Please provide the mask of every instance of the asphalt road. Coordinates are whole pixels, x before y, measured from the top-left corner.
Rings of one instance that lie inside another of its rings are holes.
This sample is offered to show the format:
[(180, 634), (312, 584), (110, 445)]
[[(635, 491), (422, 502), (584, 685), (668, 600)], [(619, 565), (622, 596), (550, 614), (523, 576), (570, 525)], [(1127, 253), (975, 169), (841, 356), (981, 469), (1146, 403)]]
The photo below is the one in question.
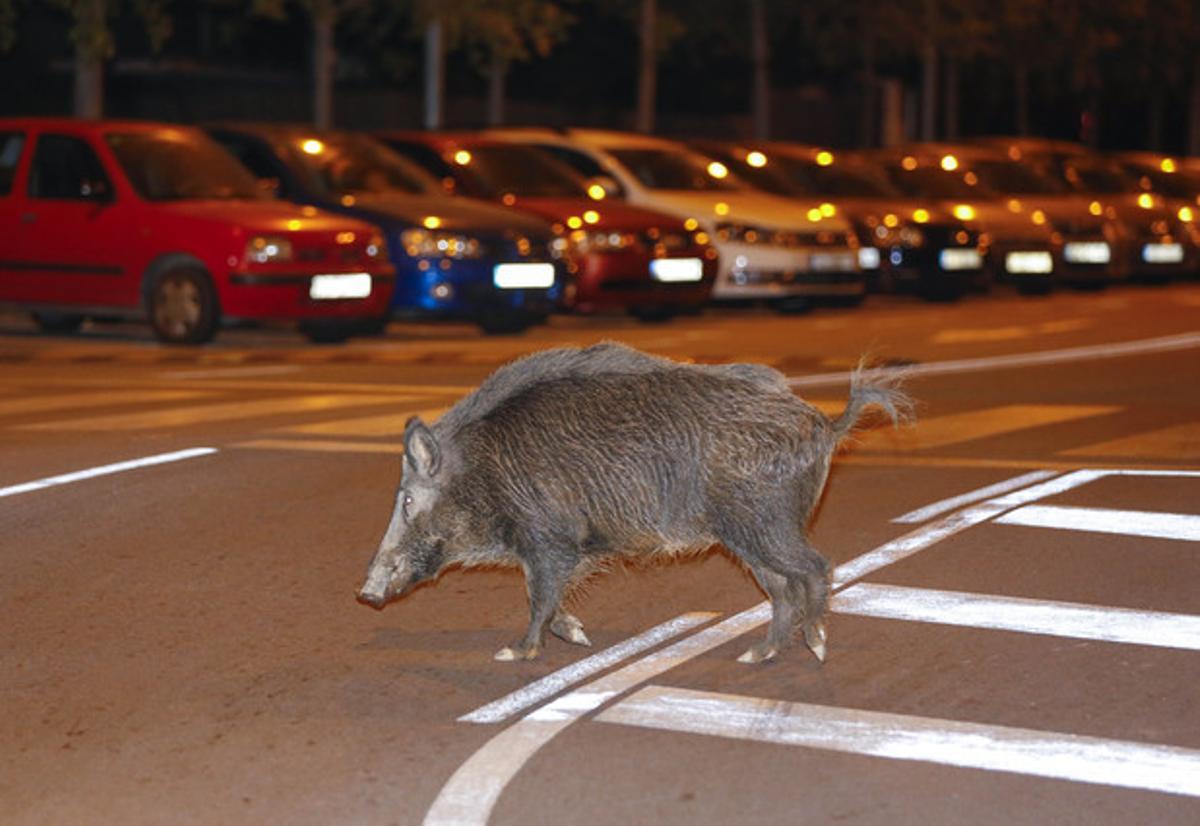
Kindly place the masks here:
[[(161, 349), (141, 326), (98, 326), (71, 337), (39, 337), (22, 317), (0, 314), (0, 821), (6, 824), (815, 823), (1200, 823), (1200, 287), (1193, 284), (1022, 299), (1002, 294), (945, 306), (876, 297), (860, 308), (786, 317), (755, 310), (717, 311), (655, 327), (617, 318), (559, 319), (518, 339), (489, 339), (462, 325), (393, 325), (384, 339), (315, 348), (289, 330), (230, 330), (207, 349)], [(845, 396), (845, 373), (860, 357), (913, 367), (908, 386), (920, 403), (917, 428), (866, 431), (838, 457), (811, 536), (837, 568), (827, 663), (797, 647), (769, 665), (743, 666), (735, 658), (763, 633), (760, 591), (721, 550), (654, 568), (619, 568), (596, 579), (576, 606), (595, 645), (590, 651), (551, 639), (537, 662), (495, 663), (491, 654), (519, 636), (527, 617), (519, 573), (457, 570), (379, 613), (355, 603), (354, 592), (387, 522), (399, 471), (399, 435), (412, 412), (435, 415), (505, 360), (534, 349), (615, 339), (675, 358), (769, 362), (794, 379), (797, 392), (835, 413)], [(171, 460), (138, 468), (112, 465), (149, 457)]]

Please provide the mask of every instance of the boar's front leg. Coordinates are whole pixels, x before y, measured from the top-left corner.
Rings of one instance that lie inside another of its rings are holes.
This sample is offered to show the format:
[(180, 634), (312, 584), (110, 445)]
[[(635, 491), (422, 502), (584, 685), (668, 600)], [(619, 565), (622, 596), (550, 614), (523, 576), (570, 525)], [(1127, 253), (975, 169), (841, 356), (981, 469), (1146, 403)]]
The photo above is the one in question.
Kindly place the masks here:
[(501, 661), (530, 660), (538, 657), (547, 623), (554, 617), (557, 622), (561, 616), (565, 619), (560, 627), (570, 633), (566, 618), (574, 620), (578, 633), (582, 636), (582, 624), (575, 618), (561, 612), (560, 605), (566, 585), (575, 565), (560, 557), (556, 559), (550, 554), (526, 555), (523, 564), (530, 611), (530, 622), (523, 640), (503, 648), (494, 655), (494, 659)]
[(550, 625), (551, 632), (560, 638), (572, 644), (590, 647), (592, 643), (584, 631), (582, 622), (576, 616), (566, 612), (561, 606), (556, 610)]

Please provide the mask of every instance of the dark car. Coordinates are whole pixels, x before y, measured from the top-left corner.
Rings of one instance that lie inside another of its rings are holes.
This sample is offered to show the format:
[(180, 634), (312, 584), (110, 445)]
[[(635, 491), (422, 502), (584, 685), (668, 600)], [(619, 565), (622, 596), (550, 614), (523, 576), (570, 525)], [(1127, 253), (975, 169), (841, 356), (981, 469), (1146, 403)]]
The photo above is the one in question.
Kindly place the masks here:
[(172, 343), (201, 343), (213, 337), (223, 318), (297, 320), (313, 338), (334, 339), (386, 313), (393, 275), (383, 237), (368, 223), (267, 197), (237, 161), (198, 129), (161, 123), (30, 118), (0, 120), (0, 302), (30, 309), (43, 329), (71, 330), (88, 317), (147, 317), (159, 339)]
[(954, 299), (980, 280), (986, 265), (986, 250), (979, 245), (979, 230), (950, 214), (931, 199), (909, 196), (896, 189), (878, 169), (851, 156), (818, 147), (778, 142), (734, 143), (708, 140), (693, 142), (699, 150), (728, 164), (742, 179), (769, 192), (788, 197), (822, 201), (853, 224), (859, 241), (859, 265), (878, 289), (910, 287), (929, 299)]
[(488, 199), (520, 212), (526, 212), (551, 221), (562, 235), (564, 248), (575, 270), (574, 289), (566, 304), (580, 313), (621, 308), (644, 320), (661, 320), (683, 309), (700, 307), (707, 301), (717, 272), (717, 254), (694, 224), (689, 228), (681, 219), (605, 197), (605, 191), (592, 188), (566, 164), (531, 148), (478, 135), (418, 132), (391, 132), (378, 135), (390, 146), (440, 178), (449, 190), (468, 196)]
[(287, 200), (320, 207), (369, 221), (384, 230), (398, 275), (391, 305), (394, 314), (471, 319), (489, 333), (516, 332), (547, 317), (560, 299), (566, 284), (566, 261), (552, 246), (554, 236), (547, 222), (474, 200), (449, 197), (436, 179), (369, 136), (349, 132), (319, 131), (300, 125), (221, 124), (208, 127), (208, 132), (230, 150), (261, 181)]

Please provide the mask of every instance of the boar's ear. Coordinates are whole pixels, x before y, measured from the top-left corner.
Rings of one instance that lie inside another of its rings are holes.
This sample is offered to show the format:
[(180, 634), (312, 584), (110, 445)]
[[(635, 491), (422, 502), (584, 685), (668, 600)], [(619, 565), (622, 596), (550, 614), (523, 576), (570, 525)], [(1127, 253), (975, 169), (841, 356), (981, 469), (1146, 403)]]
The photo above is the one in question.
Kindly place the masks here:
[(441, 451), (436, 439), (432, 432), (419, 418), (414, 416), (407, 421), (404, 439), (405, 455), (415, 471), (426, 477), (433, 477), (439, 470), (441, 459)]

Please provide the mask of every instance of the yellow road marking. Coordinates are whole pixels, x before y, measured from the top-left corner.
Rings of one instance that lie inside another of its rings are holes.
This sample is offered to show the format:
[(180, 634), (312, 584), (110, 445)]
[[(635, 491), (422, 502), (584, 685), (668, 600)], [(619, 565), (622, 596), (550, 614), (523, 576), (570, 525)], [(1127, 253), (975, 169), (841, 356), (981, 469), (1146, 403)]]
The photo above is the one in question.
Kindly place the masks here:
[(1103, 405), (1008, 405), (918, 420), (916, 426), (897, 429), (886, 427), (861, 434), (857, 440), (862, 444), (876, 450), (920, 450), (945, 446), (1014, 432), (1031, 428), (1117, 412), (1122, 407)]
[(940, 331), (931, 339), (934, 344), (955, 344), (975, 342), (991, 342), (1015, 340), (1032, 337), (1041, 334), (1052, 334), (1076, 331), (1092, 326), (1093, 322), (1089, 319), (1064, 319), (1032, 325), (1013, 325), (1001, 327), (948, 329)]
[(0, 416), (57, 411), (70, 413), (81, 408), (110, 406), (201, 398), (212, 394), (203, 391), (181, 390), (115, 390), (105, 391), (8, 398), (0, 402)]
[(275, 398), (184, 407), (158, 411), (145, 411), (25, 425), (18, 429), (27, 430), (124, 431), (185, 426), (271, 415), (301, 413), (314, 413), (350, 407), (388, 404), (395, 405), (397, 397), (388, 395), (328, 394)]
[(414, 415), (420, 416), (424, 421), (429, 422), (437, 418), (448, 408), (440, 407), (421, 410), (409, 409), (393, 413), (289, 426), (273, 429), (278, 432), (318, 435), (372, 437), (400, 436), (404, 433), (406, 422)]
[(403, 445), (398, 442), (393, 443), (375, 442), (354, 442), (334, 440), (319, 440), (315, 439), (301, 440), (273, 439), (260, 439), (233, 444), (237, 448), (304, 451), (347, 453), (370, 453), (403, 454)]
[(1061, 451), (1061, 455), (1128, 458), (1156, 458), (1189, 461), (1200, 460), (1200, 422), (1192, 422)]

